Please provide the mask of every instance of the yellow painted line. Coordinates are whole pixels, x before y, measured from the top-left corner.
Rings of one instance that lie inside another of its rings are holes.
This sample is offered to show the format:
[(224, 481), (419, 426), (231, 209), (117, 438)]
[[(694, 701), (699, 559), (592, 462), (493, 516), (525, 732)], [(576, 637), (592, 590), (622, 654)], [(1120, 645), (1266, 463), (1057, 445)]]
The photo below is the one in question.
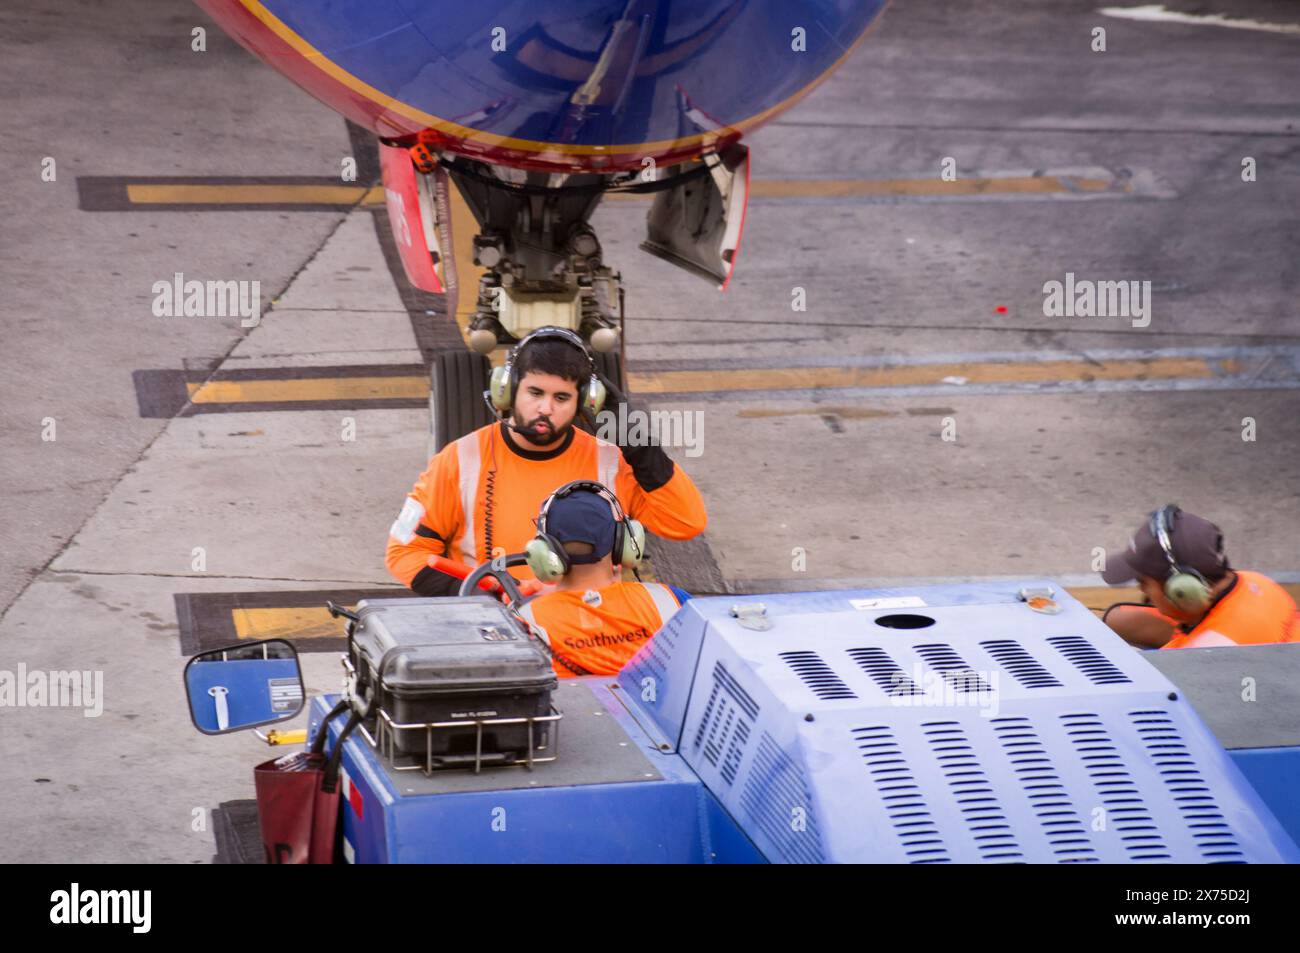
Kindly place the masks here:
[(1112, 185), (1109, 179), (1072, 179), (1068, 182), (1060, 176), (1022, 176), (993, 178), (960, 178), (950, 182), (932, 177), (909, 179), (859, 180), (756, 180), (751, 183), (751, 197), (761, 198), (778, 197), (824, 197), (1003, 194), (1065, 193), (1077, 191), (1106, 191)]
[(383, 201), (383, 189), (378, 187), (277, 184), (153, 184), (131, 183), (126, 186), (128, 199), (133, 204), (307, 204), (325, 204), (352, 205), (360, 201), (366, 204), (375, 204)]
[(916, 407), (899, 410), (889, 410), (866, 407), (853, 407), (820, 405), (813, 408), (780, 409), (768, 408), (743, 408), (736, 413), (739, 418), (765, 418), (795, 416), (832, 416), (845, 419), (872, 419), (882, 417), (905, 415), (916, 416), (930, 416), (952, 414), (955, 410), (945, 407)]
[[(1072, 596), (1088, 608), (1099, 614), (1112, 605), (1121, 602), (1142, 602), (1144, 598), (1138, 587), (1120, 587), (1096, 586), (1094, 587), (1076, 587), (1066, 589)], [(1299, 604), (1300, 602), (1300, 583), (1279, 583)]]
[(1119, 360), (1104, 362), (1063, 361), (987, 363), (924, 364), (889, 367), (831, 367), (668, 371), (652, 373), (629, 373), (630, 388), (644, 394), (728, 391), (792, 390), (826, 388), (871, 388), (942, 384), (945, 377), (960, 377), (970, 384), (1064, 381), (1206, 378), (1214, 375), (1209, 363), (1203, 358), (1163, 358), (1148, 360)]
[(288, 607), (284, 608), (232, 608), (232, 618), (238, 639), (258, 640), (276, 638), (311, 638), (342, 637), (345, 633), (342, 623), (331, 617), (326, 607)]
[[(1061, 194), (1110, 191), (1113, 183), (1105, 179), (1067, 179), (1059, 176), (958, 179), (948, 183), (934, 178), (865, 180), (754, 180), (751, 184), (751, 198), (841, 198), (884, 196), (961, 196), (991, 194)], [(165, 184), (127, 183), (127, 199), (135, 205), (254, 205), (258, 204), (351, 205), (376, 206), (385, 203), (383, 187), (309, 185), (305, 184)], [(458, 321), (472, 314), (477, 295), (478, 279), (484, 269), (473, 264), (472, 240), (479, 227), (458, 189), (451, 188), (453, 250), (468, 297), (457, 310)], [(606, 197), (615, 201), (649, 201), (649, 195), (614, 193)], [(1123, 191), (1132, 191), (1131, 184), (1125, 183)]]
[[(231, 619), (238, 640), (337, 638), (345, 636), (344, 623), (332, 617), (327, 608), (320, 606), (282, 607), (231, 608)], [(638, 568), (642, 580), (649, 582), (657, 581), (648, 560)], [(624, 580), (632, 583), (635, 579), (630, 570), (624, 570)], [(395, 591), (394, 596), (400, 596), (401, 591)]]
[[(1074, 361), (930, 364), (889, 367), (832, 367), (670, 371), (630, 374), (632, 389), (646, 395), (696, 392), (868, 388), (938, 385), (947, 377), (960, 377), (973, 384), (1103, 380), (1176, 379), (1208, 378), (1214, 375), (1208, 362), (1201, 358), (1164, 358), (1149, 360), (1119, 360), (1101, 363)], [(197, 404), (265, 403), (381, 399), (426, 399), (429, 383), (422, 375), (294, 379), (222, 380), (186, 383), (190, 401)], [(850, 417), (875, 416), (877, 412), (843, 408), (834, 412)]]
[[(341, 622), (331, 617), (325, 607), (266, 607), (262, 608), (236, 608), (231, 610), (233, 623), (238, 639), (257, 640), (275, 638), (303, 639), (341, 637), (344, 633)], [(1142, 602), (1142, 595), (1136, 587), (1097, 587), (1069, 587), (1066, 591), (1085, 606), (1099, 614), (1111, 605), (1121, 602)], [(1300, 583), (1281, 584), (1300, 603)], [(643, 579), (649, 580), (647, 565), (640, 570)], [(625, 573), (628, 580), (632, 579), (631, 574)]]
[[(797, 180), (753, 179), (750, 188), (750, 198), (839, 198), (905, 196), (956, 196), (1014, 194), (1072, 194), (1082, 192), (1106, 192), (1113, 188), (1113, 180), (1059, 176), (1021, 176), (1015, 177), (968, 178), (949, 182), (934, 177), (867, 180)], [(631, 193), (615, 193), (607, 197), (620, 201), (649, 200), (650, 195)], [(1124, 183), (1121, 191), (1132, 192), (1132, 183)]]
[(427, 399), (429, 391), (428, 380), (422, 376), (395, 376), (391, 377), (349, 377), (308, 379), (218, 380), (199, 383), (187, 383), (190, 402), (201, 404), (273, 403), (281, 402), (351, 400), (400, 398)]
[(850, 419), (869, 419), (899, 415), (899, 411), (870, 408), (818, 408), (783, 410), (767, 408), (743, 408), (736, 415), (741, 418), (769, 418), (791, 416), (832, 416)]
[(1097, 586), (1095, 587), (1083, 587), (1067, 588), (1067, 592), (1089, 609), (1100, 613), (1113, 604), (1121, 602), (1142, 602), (1144, 598), (1137, 587), (1119, 587)]

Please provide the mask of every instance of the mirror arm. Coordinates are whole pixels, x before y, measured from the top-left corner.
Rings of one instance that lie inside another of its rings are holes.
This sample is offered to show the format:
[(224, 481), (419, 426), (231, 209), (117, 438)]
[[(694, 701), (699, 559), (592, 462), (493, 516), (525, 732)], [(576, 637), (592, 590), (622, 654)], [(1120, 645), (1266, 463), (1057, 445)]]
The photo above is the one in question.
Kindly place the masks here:
[(327, 608), (333, 618), (344, 617), (354, 622), (360, 621), (360, 616), (343, 606), (341, 606), (332, 601), (327, 601)]

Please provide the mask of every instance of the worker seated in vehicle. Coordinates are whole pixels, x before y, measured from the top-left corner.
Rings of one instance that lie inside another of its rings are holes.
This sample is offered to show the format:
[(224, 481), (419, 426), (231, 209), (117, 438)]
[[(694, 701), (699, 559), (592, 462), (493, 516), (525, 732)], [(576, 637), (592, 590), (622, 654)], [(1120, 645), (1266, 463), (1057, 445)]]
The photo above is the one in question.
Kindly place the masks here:
[(635, 569), (643, 557), (645, 533), (640, 523), (625, 516), (616, 496), (604, 485), (591, 481), (573, 481), (562, 486), (543, 502), (537, 518), (537, 535), (526, 547), (529, 565), (539, 580), (556, 582), (555, 590), (524, 604), (519, 613), (550, 651), (555, 670), (560, 677), (584, 675), (614, 675), (663, 626), (689, 596), (677, 588), (655, 583), (621, 582), (621, 568)]
[(1300, 634), (1300, 620), (1294, 600), (1278, 583), (1259, 573), (1231, 569), (1224, 551), (1222, 533), (1215, 524), (1171, 505), (1155, 512), (1134, 534), (1126, 550), (1107, 554), (1103, 578), (1109, 585), (1121, 585), (1136, 580), (1148, 604), (1120, 603), (1108, 608), (1102, 620), (1129, 643), (1142, 648), (1161, 649), (1284, 643), (1295, 641)]

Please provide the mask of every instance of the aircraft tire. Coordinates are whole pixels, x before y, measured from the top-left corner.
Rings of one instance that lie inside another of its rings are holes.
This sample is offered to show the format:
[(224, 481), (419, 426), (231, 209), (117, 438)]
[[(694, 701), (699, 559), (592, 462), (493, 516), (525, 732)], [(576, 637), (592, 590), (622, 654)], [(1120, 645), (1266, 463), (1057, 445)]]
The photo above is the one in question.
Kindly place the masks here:
[(627, 385), (623, 375), (623, 367), (621, 354), (616, 351), (606, 353), (594, 352), (595, 365), (598, 372), (610, 380), (626, 393)]
[(429, 457), (433, 456), (445, 446), (462, 436), (490, 423), (495, 419), (481, 396), (488, 387), (492, 367), (486, 356), (467, 350), (458, 348), (438, 353), (433, 363), (429, 402), (430, 414)]

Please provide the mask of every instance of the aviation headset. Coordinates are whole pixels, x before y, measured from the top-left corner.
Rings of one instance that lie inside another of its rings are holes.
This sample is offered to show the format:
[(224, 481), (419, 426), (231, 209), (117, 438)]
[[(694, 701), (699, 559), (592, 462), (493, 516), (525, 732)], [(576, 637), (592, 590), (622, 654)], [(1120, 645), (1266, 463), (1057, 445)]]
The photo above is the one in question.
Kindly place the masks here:
[(1175, 504), (1169, 504), (1152, 514), (1149, 526), (1150, 533), (1158, 542), (1172, 570), (1171, 574), (1164, 582), (1164, 593), (1173, 605), (1186, 612), (1200, 612), (1208, 606), (1210, 601), (1210, 584), (1200, 572), (1180, 565), (1174, 555), (1171, 537), (1174, 518), (1182, 511)]
[(604, 405), (606, 397), (606, 388), (597, 375), (594, 359), (579, 335), (570, 330), (557, 327), (544, 327), (529, 333), (510, 351), (504, 364), (492, 370), (487, 396), (491, 407), (503, 416), (511, 411), (519, 383), (516, 365), (520, 354), (531, 342), (545, 338), (562, 340), (579, 349), (587, 360), (589, 369), (588, 380), (579, 383), (578, 390), (579, 408), (588, 410), (594, 416), (599, 414)]
[(576, 480), (563, 485), (543, 502), (537, 520), (537, 536), (526, 545), (525, 552), (528, 566), (539, 581), (548, 582), (559, 579), (571, 569), (572, 562), (562, 543), (546, 532), (546, 519), (550, 507), (555, 500), (564, 498), (577, 491), (587, 491), (597, 495), (609, 503), (615, 517), (615, 534), (612, 552), (615, 565), (635, 568), (642, 560), (645, 547), (645, 529), (639, 521), (627, 517), (614, 493), (600, 483), (588, 480)]

